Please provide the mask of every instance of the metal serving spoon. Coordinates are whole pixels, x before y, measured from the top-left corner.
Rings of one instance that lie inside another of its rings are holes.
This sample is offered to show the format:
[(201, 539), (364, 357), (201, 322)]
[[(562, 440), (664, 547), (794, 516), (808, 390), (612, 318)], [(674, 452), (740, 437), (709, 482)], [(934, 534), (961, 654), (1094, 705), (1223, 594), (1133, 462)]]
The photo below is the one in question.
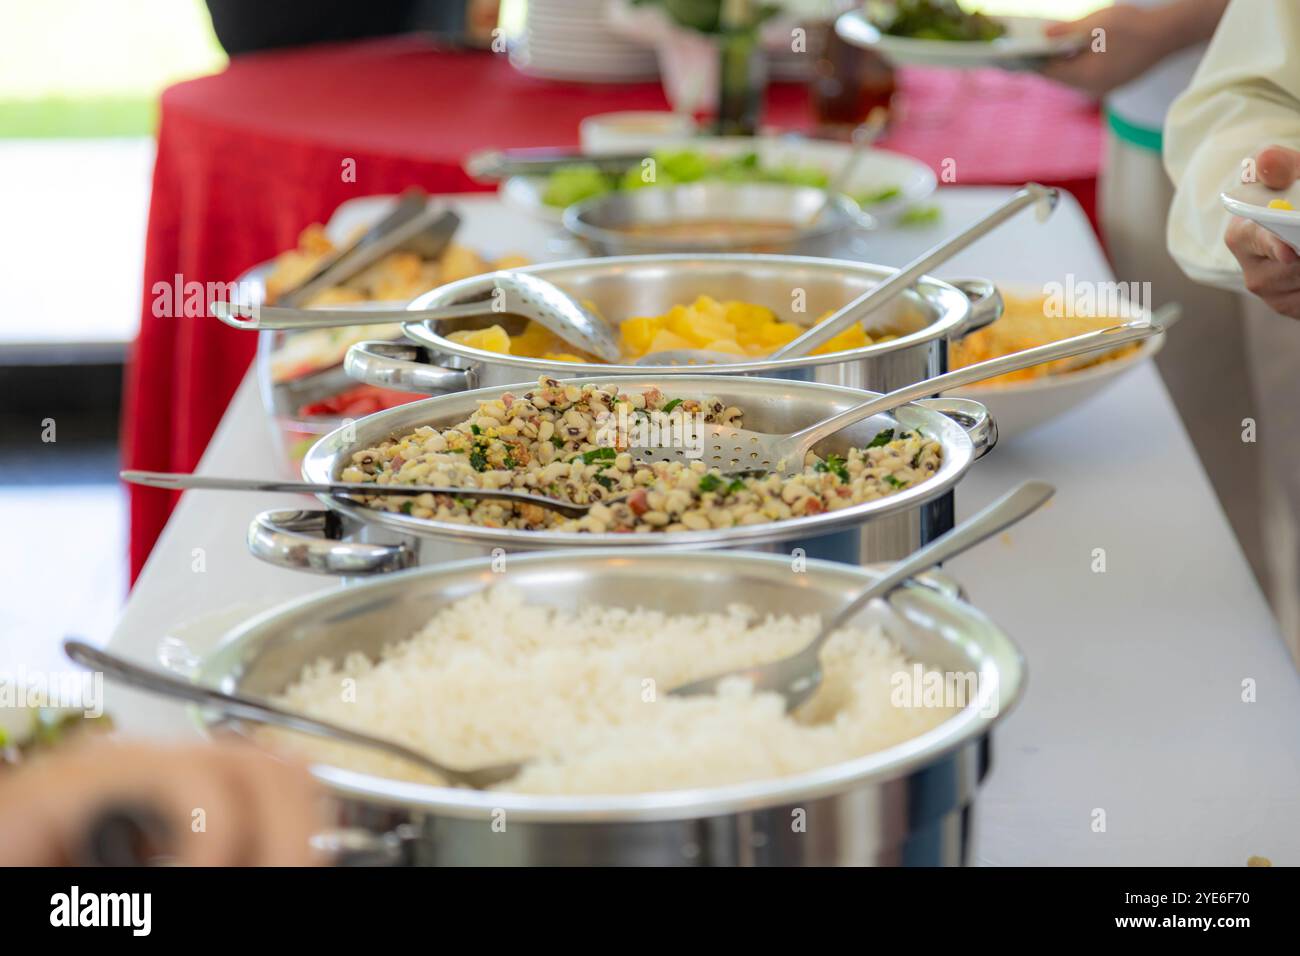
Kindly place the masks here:
[(297, 309), (274, 306), (247, 306), (225, 301), (212, 302), (210, 312), (225, 324), (245, 330), (300, 329), (445, 320), (505, 314), (521, 316), (536, 321), (572, 345), (613, 364), (620, 359), (619, 343), (610, 325), (553, 283), (536, 275), (515, 271), (499, 271), (452, 283), (440, 289), (441, 297), (456, 299), (452, 303), (429, 309)]
[(271, 703), (202, 686), (163, 672), (141, 666), (77, 640), (69, 639), (64, 642), (65, 653), (75, 663), (137, 688), (210, 708), (232, 718), (284, 728), (327, 739), (364, 746), (416, 764), (454, 784), (483, 789), (516, 777), (523, 765), (517, 762), (465, 770), (448, 767), (415, 750), (389, 740), (373, 736), (287, 710)]
[(874, 598), (883, 597), (912, 577), (966, 551), (1012, 525), (1036, 510), (1055, 494), (1055, 487), (1040, 481), (1029, 481), (890, 568), (888, 572), (864, 589), (822, 627), (812, 642), (795, 654), (765, 664), (719, 674), (670, 689), (669, 695), (690, 696), (715, 693), (722, 681), (738, 677), (748, 678), (756, 692), (776, 692), (784, 697), (787, 711), (796, 709), (816, 692), (823, 679), (820, 651), (828, 639)]
[(888, 120), (888, 111), (882, 107), (875, 107), (870, 112), (865, 122), (853, 130), (851, 149), (845, 161), (826, 186), (825, 191), (826, 195), (823, 202), (808, 220), (809, 225), (816, 223), (847, 190), (847, 186), (858, 166), (874, 144), (885, 131)]
[[(761, 470), (789, 474), (803, 471), (806, 453), (830, 435), (882, 412), (890, 411), (913, 401), (1010, 372), (1083, 353), (1106, 350), (1164, 332), (1165, 326), (1176, 318), (1180, 308), (1173, 303), (1157, 311), (1150, 321), (1135, 321), (1083, 334), (982, 362), (902, 387), (786, 436), (715, 424), (702, 424), (700, 428), (706, 466), (728, 473)], [(635, 459), (645, 463), (686, 459), (686, 449), (678, 447), (641, 446), (630, 450)]]
[(1003, 204), (966, 229), (935, 246), (875, 286), (772, 353), (768, 358), (779, 359), (803, 356), (827, 342), (909, 288), (924, 275), (951, 258), (1028, 206), (1037, 206), (1043, 220), (1054, 210), (1059, 200), (1058, 190), (1029, 182)]
[(484, 500), (501, 500), (524, 504), (535, 504), (569, 517), (580, 517), (586, 514), (597, 504), (609, 504), (623, 495), (588, 504), (578, 504), (544, 496), (506, 489), (490, 489), (467, 487), (390, 484), (384, 485), (368, 482), (337, 482), (321, 483), (298, 481), (251, 479), (209, 476), (181, 473), (167, 473), (133, 470), (119, 472), (123, 481), (145, 486), (175, 490), (193, 489), (347, 495), (388, 496), (415, 496), (429, 494)]

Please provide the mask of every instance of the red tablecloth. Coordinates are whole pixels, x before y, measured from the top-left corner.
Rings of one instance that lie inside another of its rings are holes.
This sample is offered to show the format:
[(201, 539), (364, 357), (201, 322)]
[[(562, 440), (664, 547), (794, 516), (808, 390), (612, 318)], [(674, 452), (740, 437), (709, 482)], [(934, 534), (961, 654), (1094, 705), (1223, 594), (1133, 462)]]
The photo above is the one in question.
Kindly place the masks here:
[[(228, 282), (249, 267), (295, 245), (299, 231), (310, 222), (324, 221), (342, 201), (356, 196), (397, 192), (413, 184), (440, 193), (481, 189), (459, 167), (463, 157), (477, 148), (577, 144), (577, 124), (585, 115), (620, 109), (663, 109), (666, 103), (658, 83), (599, 87), (537, 80), (518, 75), (500, 55), (438, 51), (422, 39), (410, 37), (255, 55), (235, 60), (224, 73), (176, 85), (163, 92), (146, 248), (143, 323), (129, 365), (124, 416), (124, 457), (128, 468), (187, 472), (195, 466), (254, 353), (254, 338), (189, 309), (157, 309), (157, 284)], [(1096, 108), (1075, 94), (1030, 75), (909, 70), (902, 73), (899, 122), (883, 146), (919, 157), (958, 184), (1013, 184), (1032, 179), (1070, 189), (1092, 213), (1101, 136)], [(131, 488), (131, 573), (137, 575), (174, 503), (173, 492)], [(810, 118), (805, 90), (795, 85), (777, 85), (771, 90), (764, 122), (782, 128), (807, 128)], [(355, 161), (355, 182), (341, 175), (345, 160)]]

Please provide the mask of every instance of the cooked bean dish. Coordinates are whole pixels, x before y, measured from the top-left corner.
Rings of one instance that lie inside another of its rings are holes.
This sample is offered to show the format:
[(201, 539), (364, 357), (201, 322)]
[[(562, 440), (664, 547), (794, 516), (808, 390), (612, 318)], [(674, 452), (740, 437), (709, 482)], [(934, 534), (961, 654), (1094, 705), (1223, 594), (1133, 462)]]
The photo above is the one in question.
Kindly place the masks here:
[(941, 443), (917, 430), (883, 429), (867, 446), (823, 458), (810, 453), (798, 474), (754, 473), (723, 475), (690, 458), (650, 464), (634, 460), (628, 450), (640, 435), (689, 435), (692, 422), (742, 427), (744, 410), (717, 399), (674, 398), (657, 389), (621, 391), (617, 385), (572, 385), (544, 376), (535, 388), (519, 396), (509, 393), (481, 403), (472, 417), (448, 428), (423, 427), (355, 453), (339, 477), (345, 481), (403, 484), (518, 490), (594, 507), (580, 518), (565, 517), (536, 504), (477, 500), (449, 495), (385, 496), (381, 493), (365, 500), (372, 507), (428, 519), (511, 529), (635, 533), (697, 531), (773, 522), (838, 510), (888, 496), (920, 483), (938, 471), (942, 460)]

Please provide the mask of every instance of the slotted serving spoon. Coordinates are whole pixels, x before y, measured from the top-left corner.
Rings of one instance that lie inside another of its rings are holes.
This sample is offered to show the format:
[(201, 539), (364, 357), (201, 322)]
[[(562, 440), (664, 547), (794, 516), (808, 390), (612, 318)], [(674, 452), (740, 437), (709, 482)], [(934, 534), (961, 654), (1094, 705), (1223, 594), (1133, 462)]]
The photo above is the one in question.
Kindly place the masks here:
[(503, 314), (519, 315), (539, 323), (572, 345), (613, 364), (620, 359), (619, 343), (610, 325), (563, 290), (539, 276), (517, 271), (499, 271), (448, 284), (439, 291), (442, 297), (456, 300), (432, 309), (297, 309), (275, 306), (241, 305), (225, 301), (212, 302), (210, 309), (213, 315), (229, 326), (247, 330), (299, 329), (446, 320)]
[[(830, 435), (879, 413), (890, 411), (910, 402), (1010, 372), (1088, 352), (1107, 350), (1163, 332), (1179, 313), (1179, 306), (1170, 304), (1157, 311), (1150, 322), (1136, 321), (1114, 326), (992, 359), (897, 389), (789, 435), (765, 433), (716, 424), (700, 424), (705, 464), (726, 473), (761, 470), (789, 474), (803, 471), (806, 453)], [(642, 446), (630, 449), (634, 459), (644, 462), (686, 460), (691, 449), (680, 447)]]
[(680, 365), (698, 365), (727, 364), (745, 360), (746, 356), (701, 349), (668, 349), (645, 355), (635, 360), (634, 364), (639, 366), (656, 367)]
[(288, 729), (323, 738), (362, 746), (400, 758), (434, 773), (452, 783), (477, 789), (483, 789), (516, 777), (523, 765), (518, 762), (464, 770), (448, 767), (420, 752), (393, 741), (363, 733), (287, 710), (271, 703), (202, 686), (164, 672), (141, 666), (77, 640), (70, 639), (64, 642), (65, 653), (73, 662), (130, 686), (212, 709), (228, 717)]
[(625, 496), (619, 496), (588, 504), (579, 504), (520, 491), (469, 487), (387, 484), (368, 482), (314, 482), (208, 476), (183, 473), (168, 473), (134, 470), (120, 471), (120, 478), (128, 483), (173, 490), (188, 490), (193, 489), (318, 494), (384, 496), (415, 496), (429, 494), (480, 500), (500, 500), (523, 504), (535, 504), (569, 517), (580, 517), (586, 514), (597, 504), (608, 504)]
[(812, 642), (795, 654), (766, 664), (715, 675), (671, 689), (669, 695), (692, 696), (716, 693), (720, 683), (731, 678), (749, 678), (755, 692), (776, 692), (784, 697), (786, 710), (793, 710), (812, 697), (821, 684), (823, 676), (819, 653), (827, 640), (873, 599), (885, 596), (910, 578), (968, 550), (1017, 522), (1043, 505), (1056, 492), (1052, 486), (1040, 481), (1029, 481), (890, 568), (888, 572), (864, 589), (822, 627)]

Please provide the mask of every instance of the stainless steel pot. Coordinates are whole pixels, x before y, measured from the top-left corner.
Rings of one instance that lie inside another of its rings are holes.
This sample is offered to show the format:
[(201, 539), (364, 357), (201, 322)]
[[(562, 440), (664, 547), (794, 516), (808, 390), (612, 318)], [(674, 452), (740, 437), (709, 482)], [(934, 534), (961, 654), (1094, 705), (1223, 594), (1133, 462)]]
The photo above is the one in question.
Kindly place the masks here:
[[(823, 454), (864, 446), (884, 427), (920, 428), (943, 444), (943, 464), (928, 481), (885, 498), (834, 511), (778, 522), (714, 530), (638, 535), (500, 529), (425, 519), (370, 508), (338, 498), (320, 496), (326, 510), (268, 511), (256, 517), (249, 530), (249, 548), (256, 556), (276, 565), (324, 573), (358, 576), (485, 554), (576, 548), (627, 548), (633, 540), (637, 550), (762, 549), (858, 563), (900, 558), (952, 525), (950, 492), (974, 461), (996, 444), (996, 427), (983, 406), (968, 399), (929, 399), (868, 419), (831, 437), (818, 447)], [(703, 399), (713, 395), (744, 410), (746, 428), (787, 433), (864, 402), (870, 395), (845, 387), (739, 376), (663, 376), (644, 372), (639, 378), (617, 378), (620, 387), (629, 391), (658, 387), (671, 397)], [(355, 452), (423, 426), (446, 427), (466, 420), (482, 401), (531, 388), (528, 383), (449, 394), (376, 413), (326, 435), (307, 452), (302, 464), (302, 476), (309, 481), (336, 480)], [(594, 380), (590, 375), (567, 381), (578, 384)]]
[[(929, 576), (863, 611), (857, 622), (882, 625), (912, 658), (953, 674), (977, 674), (978, 699), (931, 731), (884, 751), (794, 776), (715, 788), (612, 796), (549, 796), (445, 788), (386, 779), (332, 767), (312, 768), (341, 803), (340, 823), (356, 828), (349, 845), (417, 865), (958, 865), (969, 861), (975, 794), (990, 765), (990, 727), (1018, 701), (1024, 681), (1024, 663), (1015, 645), (941, 576)], [(832, 613), (879, 572), (811, 560), (799, 573), (787, 558), (743, 553), (685, 554), (622, 548), (509, 558), (508, 581), (534, 603), (571, 608), (591, 603), (698, 613), (731, 601), (747, 603), (762, 613)], [(337, 661), (353, 651), (375, 656), (386, 643), (421, 629), (438, 608), (501, 579), (490, 561), (478, 560), (409, 572), (311, 596), (262, 615), (229, 634), (202, 662), (196, 679), (228, 690), (274, 695), (298, 678), (304, 665), (323, 656)]]
[[(858, 262), (782, 255), (697, 255), (629, 256), (539, 264), (518, 270), (544, 276), (616, 323), (636, 315), (658, 315), (701, 295), (766, 304), (782, 319), (804, 325), (854, 299), (894, 272), (889, 267)], [(839, 353), (774, 360), (754, 359), (707, 367), (710, 373), (774, 377), (888, 391), (947, 371), (947, 343), (996, 320), (1003, 306), (993, 283), (978, 279), (947, 282), (928, 277), (886, 306), (870, 321), (869, 334), (897, 333), (897, 339)], [(689, 366), (591, 365), (498, 354), (452, 342), (444, 336), (451, 331), (501, 325), (512, 334), (523, 330), (523, 319), (498, 312), (472, 320), (408, 323), (403, 329), (413, 344), (367, 341), (350, 349), (344, 366), (353, 378), (382, 387), (434, 395), (533, 379), (544, 373), (556, 377), (627, 374), (691, 375), (700, 370)], [(454, 283), (422, 295), (409, 304), (414, 310), (455, 304), (466, 292)]]
[[(566, 208), (563, 219), (566, 229), (589, 247), (594, 255), (605, 256), (662, 253), (752, 252), (828, 256), (842, 254), (846, 241), (855, 229), (867, 228), (871, 222), (847, 196), (837, 196), (824, 211), (826, 192), (819, 188), (771, 183), (747, 183), (705, 182), (673, 187), (614, 191)], [(741, 236), (727, 238), (673, 237), (634, 232), (639, 227), (661, 227), (695, 223), (703, 229), (721, 222), (738, 224), (778, 224), (790, 227), (787, 237), (759, 241)]]

